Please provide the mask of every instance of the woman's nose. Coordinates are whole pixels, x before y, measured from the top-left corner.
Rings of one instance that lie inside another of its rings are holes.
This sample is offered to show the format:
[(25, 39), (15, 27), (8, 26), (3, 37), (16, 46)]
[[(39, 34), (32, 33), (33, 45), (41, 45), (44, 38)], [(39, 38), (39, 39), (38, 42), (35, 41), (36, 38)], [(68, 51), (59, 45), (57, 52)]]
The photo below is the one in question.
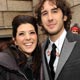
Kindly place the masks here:
[(30, 34), (28, 33), (26, 33), (26, 37), (25, 35), (26, 40), (30, 40)]

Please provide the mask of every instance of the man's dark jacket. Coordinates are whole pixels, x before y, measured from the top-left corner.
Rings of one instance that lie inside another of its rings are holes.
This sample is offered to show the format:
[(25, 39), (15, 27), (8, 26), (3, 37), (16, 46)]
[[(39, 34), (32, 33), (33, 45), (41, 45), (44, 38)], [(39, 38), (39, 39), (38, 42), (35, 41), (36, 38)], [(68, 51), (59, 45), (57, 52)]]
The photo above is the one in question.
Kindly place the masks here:
[[(72, 32), (68, 32), (67, 34), (64, 42), (62, 48), (60, 55), (60, 56), (57, 68), (55, 76), (55, 79), (53, 80), (80, 80), (80, 35), (76, 35), (71, 33)], [(42, 46), (42, 57), (43, 61), (42, 59), (43, 63), (42, 67), (43, 69), (43, 80), (52, 80), (50, 76), (50, 72), (48, 66), (47, 62), (46, 64), (46, 60), (45, 56), (44, 51), (47, 41), (47, 39)]]

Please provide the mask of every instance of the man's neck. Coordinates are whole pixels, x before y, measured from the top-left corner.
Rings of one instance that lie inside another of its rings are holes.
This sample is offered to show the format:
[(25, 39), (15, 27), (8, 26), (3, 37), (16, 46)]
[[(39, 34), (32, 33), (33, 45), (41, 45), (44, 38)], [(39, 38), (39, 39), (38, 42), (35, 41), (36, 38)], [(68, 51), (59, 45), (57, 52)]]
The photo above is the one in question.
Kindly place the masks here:
[(58, 33), (57, 33), (54, 35), (50, 35), (50, 37), (51, 41), (55, 42), (62, 34), (64, 32), (64, 28), (63, 30)]

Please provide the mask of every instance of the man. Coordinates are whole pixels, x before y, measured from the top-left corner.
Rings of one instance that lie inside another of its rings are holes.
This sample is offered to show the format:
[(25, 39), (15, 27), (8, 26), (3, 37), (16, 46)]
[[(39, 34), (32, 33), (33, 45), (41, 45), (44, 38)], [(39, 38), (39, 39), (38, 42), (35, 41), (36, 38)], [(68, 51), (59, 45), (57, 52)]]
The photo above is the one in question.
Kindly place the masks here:
[[(43, 66), (42, 64), (43, 74), (43, 80), (76, 80), (80, 80), (80, 36), (73, 34), (69, 31), (70, 27), (71, 19), (72, 19), (71, 12), (69, 5), (66, 1), (67, 0), (44, 0), (40, 1), (40, 2), (36, 8), (37, 8), (36, 10), (36, 14), (38, 22), (39, 25), (42, 26), (43, 30), (47, 33), (48, 37), (46, 41), (43, 43), (42, 48), (42, 58)], [(53, 42), (56, 46), (56, 54), (55, 52), (56, 56), (55, 61), (53, 63), (53, 69), (51, 69), (50, 65), (51, 55), (53, 54), (51, 54), (53, 47), (52, 49)], [(55, 74), (52, 74), (51, 70), (53, 70)], [(54, 75), (54, 79), (53, 78)]]

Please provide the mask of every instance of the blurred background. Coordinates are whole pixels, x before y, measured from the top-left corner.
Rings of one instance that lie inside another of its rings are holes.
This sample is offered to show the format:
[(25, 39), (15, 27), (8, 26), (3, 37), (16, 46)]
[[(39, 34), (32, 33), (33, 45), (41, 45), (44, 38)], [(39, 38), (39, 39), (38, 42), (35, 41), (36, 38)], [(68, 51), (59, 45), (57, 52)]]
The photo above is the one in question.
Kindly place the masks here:
[[(10, 40), (12, 36), (11, 37), (12, 32), (11, 25), (12, 20), (15, 16), (19, 14), (20, 16), (20, 14), (29, 15), (34, 15), (34, 8), (36, 4), (37, 4), (39, 0), (0, 0), (0, 43), (2, 43), (2, 41), (9, 41)], [(69, 1), (70, 5), (71, 5), (71, 9), (73, 14), (72, 13), (73, 19), (72, 18), (71, 28), (76, 22), (80, 27), (80, 12), (79, 14), (80, 10), (80, 0), (66, 0)], [(43, 42), (46, 37), (41, 31), (41, 29), (39, 26), (39, 32), (40, 42)]]

